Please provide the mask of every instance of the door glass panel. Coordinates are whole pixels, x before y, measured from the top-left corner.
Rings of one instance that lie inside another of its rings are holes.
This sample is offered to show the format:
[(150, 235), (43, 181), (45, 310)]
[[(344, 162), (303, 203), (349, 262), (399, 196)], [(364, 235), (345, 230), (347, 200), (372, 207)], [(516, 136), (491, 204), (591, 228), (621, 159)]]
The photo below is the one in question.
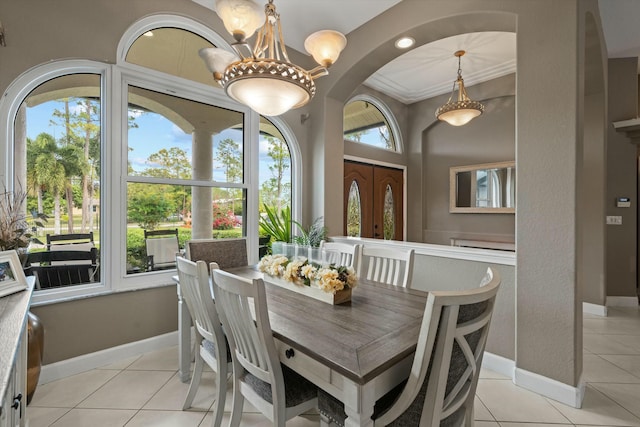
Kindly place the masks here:
[(390, 240), (394, 238), (395, 232), (395, 224), (394, 205), (393, 194), (391, 186), (387, 185), (385, 192), (384, 207), (384, 240)]
[(358, 237), (361, 235), (361, 202), (359, 189), (356, 181), (354, 180), (351, 184), (349, 192), (347, 211), (347, 236)]

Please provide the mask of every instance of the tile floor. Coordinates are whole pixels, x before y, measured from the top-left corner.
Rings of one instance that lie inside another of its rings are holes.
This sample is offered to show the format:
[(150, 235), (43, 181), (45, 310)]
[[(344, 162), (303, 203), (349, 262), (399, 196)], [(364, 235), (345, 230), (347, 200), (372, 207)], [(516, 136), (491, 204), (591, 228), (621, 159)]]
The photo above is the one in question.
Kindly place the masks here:
[[(515, 386), (510, 379), (486, 370), (482, 372), (477, 391), (475, 413), (476, 427), (534, 427), (559, 424), (581, 426), (640, 426), (640, 308), (616, 308), (609, 310), (609, 317), (584, 315), (584, 378), (587, 383), (583, 409), (575, 409)], [(177, 347), (172, 347), (39, 386), (27, 411), (28, 427), (54, 426), (58, 427), (155, 426), (210, 426), (212, 421), (210, 409), (214, 400), (213, 391), (213, 372), (205, 372), (202, 385), (191, 410), (181, 412), (181, 407), (188, 385), (180, 382), (177, 376)], [(270, 426), (269, 422), (260, 414), (246, 406), (241, 426)], [(293, 427), (317, 426), (320, 422), (317, 414), (296, 418), (287, 424)], [(223, 426), (228, 420), (230, 407), (227, 407)]]

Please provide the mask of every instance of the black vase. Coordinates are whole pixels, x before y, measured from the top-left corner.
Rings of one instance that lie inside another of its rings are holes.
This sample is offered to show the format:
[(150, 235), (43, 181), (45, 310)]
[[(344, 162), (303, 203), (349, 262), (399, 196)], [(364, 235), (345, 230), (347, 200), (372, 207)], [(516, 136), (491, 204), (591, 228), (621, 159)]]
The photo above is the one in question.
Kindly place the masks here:
[(38, 382), (41, 370), (44, 347), (44, 328), (39, 317), (29, 311), (27, 319), (28, 336), (27, 351), (27, 404), (29, 404), (35, 392)]

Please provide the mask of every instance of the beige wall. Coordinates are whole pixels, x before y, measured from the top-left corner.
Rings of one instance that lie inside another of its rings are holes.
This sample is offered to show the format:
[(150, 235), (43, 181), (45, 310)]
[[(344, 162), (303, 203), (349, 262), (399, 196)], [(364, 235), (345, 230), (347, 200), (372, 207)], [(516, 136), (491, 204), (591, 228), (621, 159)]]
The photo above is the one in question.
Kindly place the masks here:
[(31, 310), (41, 319), (45, 332), (44, 358), (43, 363), (48, 364), (163, 334), (177, 330), (177, 294), (175, 285), (139, 291), (121, 292), (109, 295), (87, 298), (35, 307)]
[[(515, 242), (515, 214), (483, 214), (449, 213), (449, 168), (453, 166), (463, 166), (475, 164), (515, 160), (515, 96), (512, 95), (515, 87), (515, 75), (510, 75), (467, 89), (471, 97), (484, 103), (486, 111), (483, 115), (462, 127), (453, 127), (443, 122), (436, 122), (425, 130), (422, 137), (423, 185), (422, 201), (423, 205), (423, 242), (438, 244), (449, 245), (452, 238)], [(419, 111), (430, 110), (445, 103), (448, 95), (444, 95), (419, 103)], [(481, 100), (477, 96), (486, 96)]]
[[(608, 296), (636, 296), (637, 255), (636, 251), (637, 229), (637, 148), (624, 133), (617, 132), (610, 124), (608, 128), (607, 143), (607, 190), (605, 203), (606, 215), (615, 215), (622, 216), (622, 226), (607, 225), (607, 246), (606, 259), (607, 269), (606, 280)], [(614, 122), (637, 117), (637, 107), (638, 79), (636, 58), (609, 59), (608, 103), (609, 121)], [(616, 197), (631, 197), (631, 208), (617, 208), (615, 204)]]

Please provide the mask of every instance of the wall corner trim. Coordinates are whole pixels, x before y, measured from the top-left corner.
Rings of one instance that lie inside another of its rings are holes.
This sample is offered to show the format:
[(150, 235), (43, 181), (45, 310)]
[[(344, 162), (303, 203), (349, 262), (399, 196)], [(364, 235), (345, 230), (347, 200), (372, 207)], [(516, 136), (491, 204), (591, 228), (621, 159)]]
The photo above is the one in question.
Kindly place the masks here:
[(178, 331), (168, 333), (106, 349), (60, 361), (45, 365), (42, 368), (38, 383), (43, 384), (50, 382), (117, 362), (124, 359), (141, 355), (146, 352), (168, 348), (175, 345), (178, 341)]
[(601, 305), (584, 302), (583, 303), (583, 313), (588, 314), (606, 317), (608, 313), (606, 305)]
[(585, 390), (585, 383), (581, 375), (577, 386), (571, 386), (550, 378), (515, 367), (515, 373), (513, 381), (515, 385), (529, 390), (567, 405), (576, 408), (581, 408)]

